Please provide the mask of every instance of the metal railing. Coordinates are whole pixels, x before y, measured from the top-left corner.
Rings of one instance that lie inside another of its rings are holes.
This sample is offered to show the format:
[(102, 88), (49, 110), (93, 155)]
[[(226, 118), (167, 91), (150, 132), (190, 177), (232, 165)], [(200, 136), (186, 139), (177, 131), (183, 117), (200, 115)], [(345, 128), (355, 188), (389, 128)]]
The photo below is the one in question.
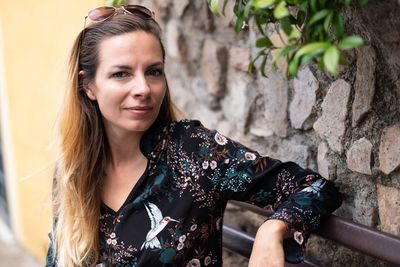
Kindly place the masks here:
[[(400, 267), (400, 238), (396, 236), (376, 230), (337, 216), (331, 215), (329, 219), (322, 224), (316, 234), (324, 238), (351, 249)], [(224, 225), (224, 246), (229, 249), (234, 251), (246, 257), (250, 256), (251, 251), (254, 238), (246, 233), (232, 227), (228, 225)], [(260, 208), (243, 202), (231, 201), (231, 203), (266, 217), (271, 216), (272, 214)], [(295, 265), (287, 263), (285, 266), (304, 266), (315, 267), (321, 265), (317, 263), (306, 259), (304, 263)]]

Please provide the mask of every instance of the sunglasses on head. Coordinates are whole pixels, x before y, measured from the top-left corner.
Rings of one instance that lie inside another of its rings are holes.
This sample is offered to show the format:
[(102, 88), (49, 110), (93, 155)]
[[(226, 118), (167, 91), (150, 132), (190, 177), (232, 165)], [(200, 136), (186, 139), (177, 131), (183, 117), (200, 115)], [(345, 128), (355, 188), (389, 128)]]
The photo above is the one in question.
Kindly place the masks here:
[(139, 5), (125, 5), (127, 6), (122, 6), (117, 8), (109, 6), (98, 7), (91, 10), (90, 10), (85, 18), (85, 25), (86, 23), (86, 19), (88, 18), (93, 22), (101, 22), (106, 20), (119, 13), (136, 15), (142, 18), (149, 19), (154, 19), (154, 12), (143, 6)]

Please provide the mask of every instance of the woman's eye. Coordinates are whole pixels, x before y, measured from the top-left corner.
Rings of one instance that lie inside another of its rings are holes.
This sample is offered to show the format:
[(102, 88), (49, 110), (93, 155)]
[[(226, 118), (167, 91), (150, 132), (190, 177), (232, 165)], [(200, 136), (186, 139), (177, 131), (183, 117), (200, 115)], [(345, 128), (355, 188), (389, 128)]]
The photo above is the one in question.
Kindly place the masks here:
[(128, 76), (129, 74), (126, 72), (115, 72), (117, 73), (113, 73), (111, 76), (114, 78), (123, 78)]
[(161, 69), (152, 69), (148, 71), (148, 75), (155, 76), (162, 76), (163, 74), (163, 70)]

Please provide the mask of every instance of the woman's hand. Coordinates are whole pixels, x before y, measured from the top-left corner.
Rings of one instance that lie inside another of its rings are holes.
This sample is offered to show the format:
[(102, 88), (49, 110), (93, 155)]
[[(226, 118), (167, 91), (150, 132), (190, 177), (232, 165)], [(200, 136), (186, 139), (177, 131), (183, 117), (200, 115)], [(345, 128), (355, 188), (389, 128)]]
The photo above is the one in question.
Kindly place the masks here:
[(279, 220), (269, 220), (260, 226), (257, 232), (252, 251), (249, 263), (249, 267), (284, 267), (284, 259), (283, 242), (283, 238), (288, 237), (288, 230), (285, 223)]

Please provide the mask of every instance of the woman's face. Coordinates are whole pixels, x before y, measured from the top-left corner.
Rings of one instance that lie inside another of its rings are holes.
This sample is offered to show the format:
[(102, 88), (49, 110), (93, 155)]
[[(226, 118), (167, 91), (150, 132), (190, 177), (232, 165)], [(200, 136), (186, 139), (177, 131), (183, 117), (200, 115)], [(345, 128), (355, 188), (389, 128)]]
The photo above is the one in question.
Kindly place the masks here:
[(89, 82), (86, 87), (86, 93), (91, 100), (97, 101), (101, 112), (107, 133), (113, 133), (119, 135), (123, 135), (130, 132), (138, 132), (143, 133), (151, 126), (157, 117), (166, 91), (166, 80), (164, 74), (164, 68), (162, 51), (159, 41), (152, 35), (142, 31), (136, 31), (120, 35), (107, 38), (100, 42), (99, 47), (99, 61), (94, 80)]

